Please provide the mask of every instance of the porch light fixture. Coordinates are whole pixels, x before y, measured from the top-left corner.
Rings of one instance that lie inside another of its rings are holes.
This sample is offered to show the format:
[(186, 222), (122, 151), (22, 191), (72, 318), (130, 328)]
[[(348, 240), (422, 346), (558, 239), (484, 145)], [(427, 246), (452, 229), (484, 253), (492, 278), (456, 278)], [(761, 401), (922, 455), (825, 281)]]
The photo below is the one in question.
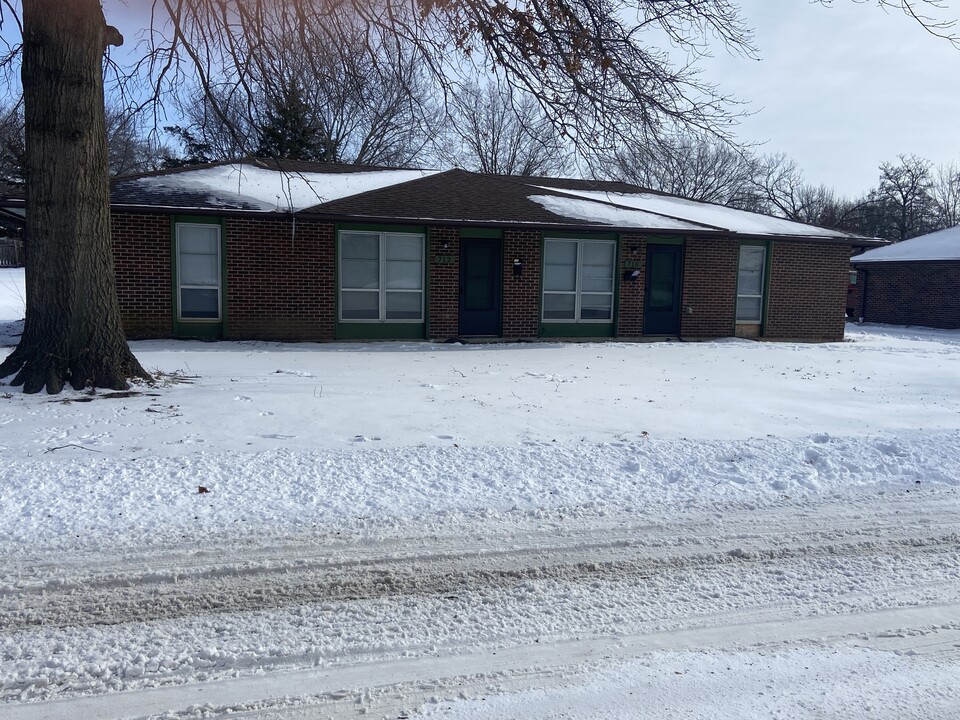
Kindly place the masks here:
[(523, 268), (523, 264), (521, 258), (515, 258), (513, 261), (513, 272), (514, 276), (518, 276), (522, 275)]
[(640, 270), (626, 270), (623, 274), (623, 280), (628, 281), (637, 281), (639, 278), (641, 273)]

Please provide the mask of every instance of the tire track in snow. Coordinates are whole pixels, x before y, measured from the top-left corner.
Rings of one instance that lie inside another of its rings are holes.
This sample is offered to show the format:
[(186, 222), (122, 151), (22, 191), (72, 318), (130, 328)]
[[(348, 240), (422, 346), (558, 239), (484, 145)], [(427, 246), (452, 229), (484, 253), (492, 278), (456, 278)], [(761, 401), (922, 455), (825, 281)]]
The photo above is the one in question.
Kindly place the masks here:
[(184, 573), (176, 561), (166, 570), (151, 569), (93, 576), (56, 577), (48, 581), (4, 590), (0, 597), (0, 633), (37, 626), (52, 628), (91, 625), (117, 625), (207, 614), (286, 608), (304, 604), (422, 595), (449, 596), (510, 587), (526, 581), (566, 580), (574, 582), (633, 577), (640, 581), (666, 571), (734, 564), (805, 560), (828, 556), (890, 555), (897, 552), (947, 553), (960, 550), (955, 521), (950, 516), (918, 525), (902, 522), (907, 519), (898, 512), (895, 524), (889, 517), (846, 532), (823, 526), (800, 533), (796, 527), (787, 535), (781, 523), (774, 532), (757, 532), (756, 518), (716, 528), (724, 535), (651, 533), (646, 538), (638, 528), (594, 531), (592, 538), (527, 537), (526, 546), (496, 549), (483, 542), (445, 539), (421, 547), (406, 557), (381, 557), (344, 551), (339, 559), (301, 556), (296, 564), (196, 567)]
[(726, 564), (755, 564), (772, 561), (810, 560), (817, 557), (879, 555), (908, 550), (915, 554), (956, 551), (960, 545), (956, 533), (947, 536), (901, 541), (875, 541), (843, 544), (809, 545), (797, 548), (747, 550), (736, 548), (724, 553), (698, 554), (671, 554), (665, 557), (624, 558), (621, 548), (589, 548), (592, 558), (570, 563), (567, 551), (561, 557), (547, 557), (538, 549), (532, 556), (516, 553), (509, 557), (510, 567), (495, 567), (498, 558), (488, 567), (471, 568), (462, 558), (395, 568), (368, 567), (361, 570), (327, 572), (315, 570), (295, 572), (286, 569), (253, 578), (220, 576), (197, 581), (115, 587), (106, 592), (84, 587), (32, 597), (29, 606), (16, 596), (7, 596), (0, 605), (0, 633), (37, 626), (52, 628), (93, 625), (105, 626), (166, 620), (203, 614), (271, 610), (321, 602), (366, 600), (417, 595), (451, 596), (506, 587), (528, 581), (564, 580), (577, 583), (609, 578), (645, 580), (666, 570), (688, 570)]
[[(175, 718), (224, 716), (283, 720), (352, 717), (392, 711), (392, 717), (405, 717), (407, 711), (431, 699), (465, 697), (496, 685), (498, 691), (541, 686), (576, 667), (592, 663), (635, 657), (652, 652), (753, 646), (807, 640), (841, 642), (852, 635), (883, 634), (885, 630), (931, 623), (945, 623), (960, 616), (960, 602), (933, 607), (895, 609), (855, 614), (743, 623), (743, 617), (734, 612), (718, 618), (711, 626), (671, 631), (582, 638), (547, 644), (529, 644), (458, 655), (439, 653), (431, 656), (356, 663), (220, 680), (182, 687), (154, 688), (97, 696), (48, 701), (4, 708), (6, 720), (114, 720), (118, 718)], [(960, 638), (958, 631), (947, 629), (948, 641)], [(928, 634), (917, 637), (917, 645), (930, 642)]]
[[(957, 602), (960, 591), (960, 543), (956, 542), (956, 494), (911, 495), (850, 507), (841, 500), (784, 514), (783, 508), (701, 516), (683, 523), (638, 523), (622, 517), (604, 518), (604, 528), (588, 521), (512, 528), (512, 534), (500, 535), (500, 520), (472, 525), (458, 536), (421, 537), (406, 546), (395, 539), (342, 541), (335, 549), (309, 544), (250, 549), (227, 562), (238, 546), (194, 557), (193, 567), (176, 576), (179, 552), (150, 556), (147, 569), (132, 556), (104, 559), (88, 574), (77, 557), (60, 573), (50, 561), (5, 569), (6, 594), (0, 600), (0, 682), (3, 699), (37, 699), (192, 682), (345, 663), (378, 663), (402, 656), (453, 655), (533, 644), (562, 647), (569, 639), (691, 630), (731, 622), (791, 622), (825, 614), (848, 615)], [(33, 649), (31, 655), (17, 655), (20, 645)]]
[[(711, 524), (704, 520), (671, 527), (640, 525), (577, 528), (564, 534), (527, 532), (494, 541), (492, 536), (420, 539), (411, 548), (399, 549), (386, 543), (342, 544), (334, 551), (311, 547), (287, 550), (286, 559), (252, 554), (240, 563), (222, 564), (222, 557), (194, 556), (190, 567), (179, 554), (144, 564), (105, 561), (91, 572), (76, 568), (71, 572), (48, 565), (33, 568), (38, 575), (27, 582), (7, 578), (0, 590), (0, 632), (38, 626), (61, 627), (145, 622), (204, 614), (277, 609), (312, 603), (423, 595), (452, 595), (513, 586), (526, 581), (565, 580), (584, 582), (593, 579), (633, 577), (641, 579), (670, 570), (771, 561), (806, 560), (827, 556), (869, 556), (906, 551), (933, 553), (959, 550), (960, 508), (940, 507), (934, 521), (925, 502), (916, 500), (854, 525), (844, 507), (835, 507), (835, 516), (822, 511), (815, 521), (800, 516), (770, 524), (768, 516), (780, 511), (757, 512)], [(21, 577), (30, 569), (22, 567), (12, 572)]]

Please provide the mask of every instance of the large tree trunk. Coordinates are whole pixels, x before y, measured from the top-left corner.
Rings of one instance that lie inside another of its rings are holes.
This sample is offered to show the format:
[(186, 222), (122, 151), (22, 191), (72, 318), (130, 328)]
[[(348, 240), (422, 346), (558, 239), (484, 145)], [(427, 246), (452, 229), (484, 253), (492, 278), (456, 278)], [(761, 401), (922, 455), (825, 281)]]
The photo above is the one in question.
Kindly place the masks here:
[(105, 46), (122, 42), (118, 32), (106, 25), (99, 0), (24, 0), (22, 77), (25, 114), (27, 177), (26, 192), (27, 206), (26, 319), (18, 348), (0, 365), (0, 378), (16, 373), (13, 385), (23, 385), (24, 391), (58, 393), (67, 381), (75, 388), (98, 387), (126, 390), (128, 377), (149, 378), (130, 350), (122, 328), (116, 292), (110, 229), (110, 213), (102, 65)]

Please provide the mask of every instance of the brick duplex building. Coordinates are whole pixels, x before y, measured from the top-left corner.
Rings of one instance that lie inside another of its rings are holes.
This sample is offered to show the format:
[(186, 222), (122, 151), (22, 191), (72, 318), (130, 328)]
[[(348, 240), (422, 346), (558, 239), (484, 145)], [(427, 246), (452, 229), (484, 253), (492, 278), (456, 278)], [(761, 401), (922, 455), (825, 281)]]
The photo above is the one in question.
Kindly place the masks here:
[(125, 326), (131, 338), (198, 337), (292, 341), (483, 338), (524, 339), (546, 338), (741, 337), (833, 342), (842, 339), (851, 248), (878, 245), (878, 241), (715, 205), (686, 200), (617, 182), (490, 176), (461, 171), (431, 172), (249, 159), (113, 181), (113, 233), (119, 297)]
[(873, 250), (851, 258), (851, 264), (856, 269), (858, 291), (856, 313), (866, 321), (904, 325), (915, 325), (951, 329), (960, 328), (960, 225)]

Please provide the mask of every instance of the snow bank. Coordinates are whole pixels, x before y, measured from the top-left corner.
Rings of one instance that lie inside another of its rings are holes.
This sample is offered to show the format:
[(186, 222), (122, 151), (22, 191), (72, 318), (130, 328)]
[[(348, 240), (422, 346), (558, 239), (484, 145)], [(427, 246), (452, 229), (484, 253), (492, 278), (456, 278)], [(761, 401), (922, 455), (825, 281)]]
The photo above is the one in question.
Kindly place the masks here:
[(248, 538), (259, 541), (301, 534), (362, 533), (376, 535), (400, 527), (430, 534), (465, 516), (564, 519), (602, 517), (609, 514), (663, 519), (684, 514), (690, 508), (756, 507), (837, 493), (884, 493), (960, 485), (960, 453), (943, 449), (960, 447), (960, 431), (859, 439), (837, 438), (825, 434), (794, 440), (761, 438), (745, 441), (645, 440), (599, 444), (585, 442), (525, 443), (512, 447), (417, 447), (374, 450), (367, 452), (344, 451), (186, 452), (177, 457), (156, 457), (130, 451), (127, 457), (103, 457), (74, 445), (34, 460), (7, 460), (0, 469), (0, 556), (18, 557), (28, 548), (93, 550), (132, 544), (142, 547)]
[(26, 298), (24, 272), (23, 268), (0, 268), (0, 323), (9, 322), (23, 319), (25, 311), (25, 296)]
[(162, 543), (186, 537), (326, 532), (333, 528), (378, 532), (399, 524), (444, 524), (444, 516), (495, 513), (590, 515), (619, 512), (661, 515), (681, 512), (691, 504), (770, 503), (785, 495), (796, 497), (861, 489), (871, 492), (953, 483), (960, 477), (960, 332), (853, 330), (845, 343), (815, 345), (729, 340), (705, 343), (458, 345), (419, 343), (301, 345), (151, 341), (132, 344), (145, 367), (166, 371), (167, 385), (135, 388), (134, 395), (65, 392), (56, 397), (0, 391), (0, 550), (13, 554), (35, 543), (63, 549), (129, 542)]

